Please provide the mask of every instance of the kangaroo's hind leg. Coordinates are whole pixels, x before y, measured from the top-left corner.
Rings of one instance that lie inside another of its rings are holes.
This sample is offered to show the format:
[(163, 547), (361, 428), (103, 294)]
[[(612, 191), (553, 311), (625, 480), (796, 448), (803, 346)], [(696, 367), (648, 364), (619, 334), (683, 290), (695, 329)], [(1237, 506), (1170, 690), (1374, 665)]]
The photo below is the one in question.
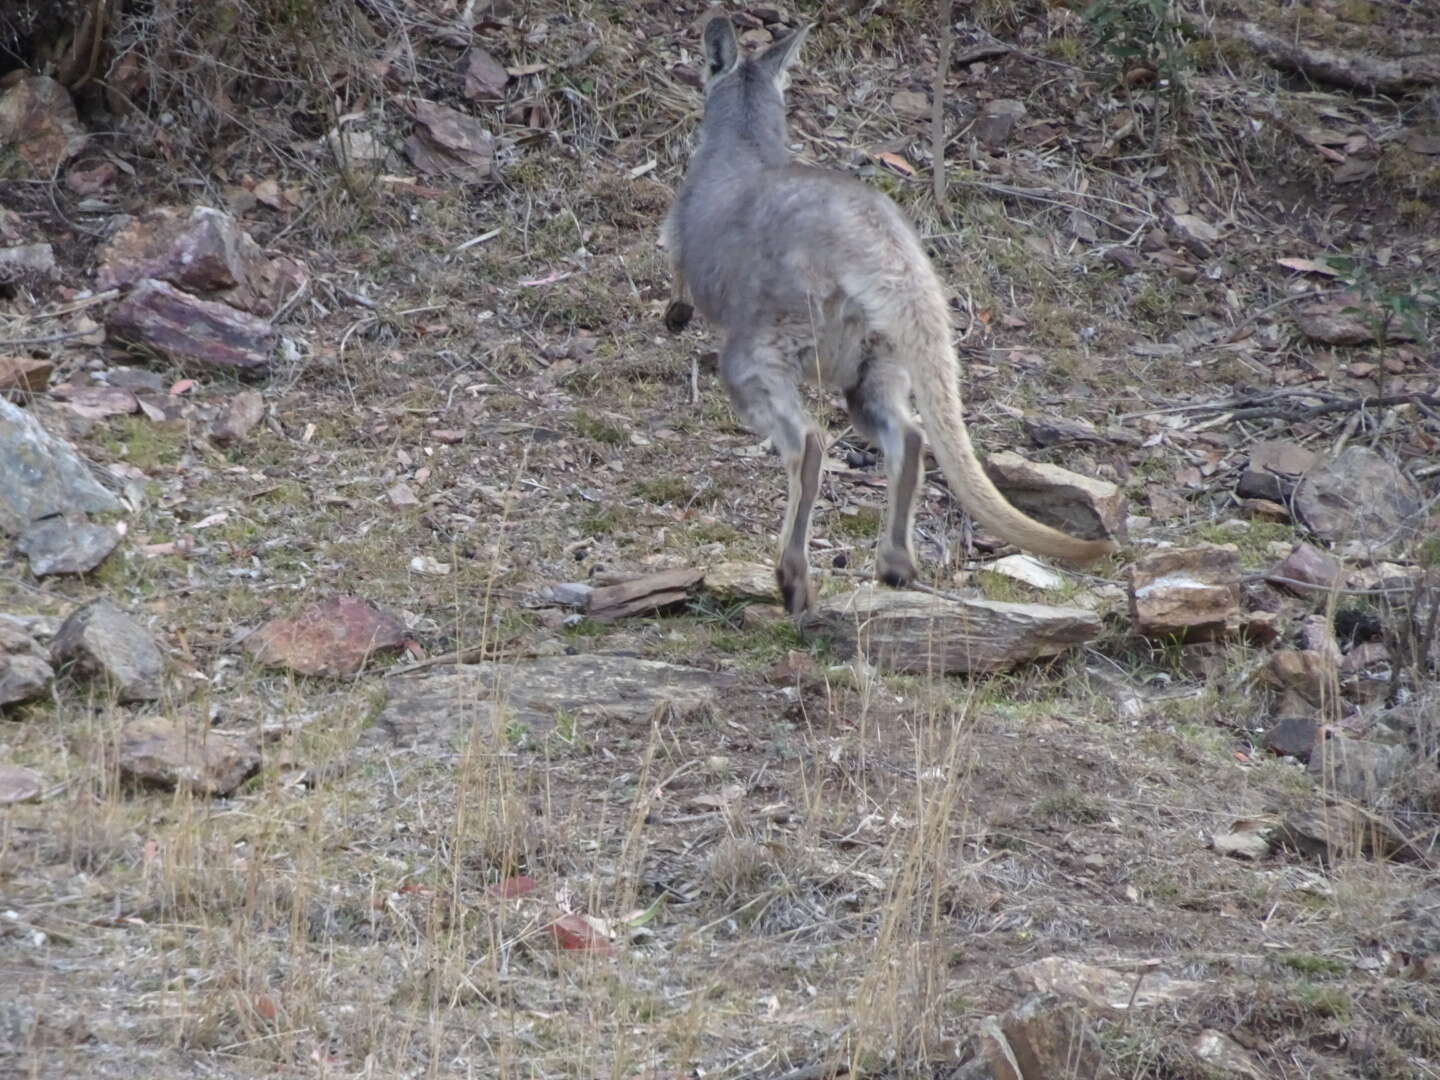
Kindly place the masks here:
[(771, 439), (786, 468), (789, 490), (776, 576), (787, 612), (793, 615), (805, 611), (812, 602), (809, 579), (808, 551), (812, 513), (818, 492), (824, 445), (805, 407), (790, 360), (780, 348), (743, 337), (728, 341), (720, 359), (720, 371), (739, 419), (750, 429)]
[(909, 415), (910, 380), (907, 372), (890, 356), (882, 342), (867, 341), (857, 383), (846, 390), (847, 407), (856, 429), (881, 449), (886, 465), (889, 484), (886, 520), (877, 551), (877, 578), (888, 586), (903, 587), (913, 581), (916, 571), (912, 542), (913, 520), (922, 478), (924, 439)]

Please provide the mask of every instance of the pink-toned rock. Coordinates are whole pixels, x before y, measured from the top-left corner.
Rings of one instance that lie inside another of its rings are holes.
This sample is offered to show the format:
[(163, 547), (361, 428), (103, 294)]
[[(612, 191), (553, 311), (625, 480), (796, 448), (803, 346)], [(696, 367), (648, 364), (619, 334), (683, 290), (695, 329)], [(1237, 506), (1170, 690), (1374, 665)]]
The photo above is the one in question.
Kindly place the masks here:
[(1070, 471), (1059, 466), (1029, 461), (1013, 452), (1001, 452), (987, 457), (985, 468), (993, 482), (1016, 507), (1046, 523), (1079, 537), (1096, 537), (1123, 543), (1127, 537), (1128, 504), (1124, 493), (1114, 484)]
[(211, 439), (222, 445), (239, 441), (249, 434), (264, 416), (265, 406), (262, 395), (258, 391), (248, 390), (239, 392), (230, 399), (221, 413), (211, 424)]
[(8, 146), (29, 165), (37, 177), (50, 180), (62, 163), (83, 148), (87, 138), (69, 93), (61, 83), (47, 76), (33, 75), (23, 77), (0, 93), (0, 146)]
[(136, 284), (146, 279), (159, 279), (187, 292), (214, 299), (255, 314), (270, 314), (304, 279), (304, 269), (291, 258), (270, 259), (229, 214), (207, 207), (160, 207), (128, 220), (113, 234), (100, 253), (97, 286), (104, 289)]
[(287, 668), (301, 674), (337, 678), (354, 676), (372, 657), (397, 652), (408, 641), (405, 629), (394, 617), (381, 611), (366, 600), (353, 596), (338, 596), (309, 606), (291, 618), (275, 619), (263, 625), (246, 638), (245, 645), (256, 661), (264, 665)]
[(1274, 567), (1267, 576), (1267, 582), (1302, 596), (1326, 592), (1343, 583), (1344, 567), (1336, 558), (1308, 543), (1300, 542), (1295, 545), (1285, 559)]
[(176, 361), (206, 368), (264, 374), (271, 360), (274, 332), (270, 322), (219, 302), (200, 299), (163, 281), (145, 278), (109, 315), (106, 329), (115, 339), (153, 350)]

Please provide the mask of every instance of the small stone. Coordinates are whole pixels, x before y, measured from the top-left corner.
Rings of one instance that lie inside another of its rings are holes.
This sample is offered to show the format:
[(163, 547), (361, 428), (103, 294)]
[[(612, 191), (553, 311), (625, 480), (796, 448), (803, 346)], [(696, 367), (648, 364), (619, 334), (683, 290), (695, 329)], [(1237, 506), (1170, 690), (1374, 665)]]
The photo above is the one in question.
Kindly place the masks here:
[(1336, 558), (1306, 542), (1296, 543), (1284, 560), (1270, 571), (1266, 579), (1272, 584), (1300, 596), (1326, 593), (1342, 584), (1344, 579), (1344, 567)]
[(44, 790), (44, 780), (40, 774), (30, 769), (10, 764), (0, 764), (0, 806), (39, 799)]
[(1032, 556), (1021, 554), (1013, 554), (1001, 558), (983, 567), (986, 571), (1004, 576), (1040, 591), (1052, 591), (1063, 587), (1066, 579), (1060, 574)]
[(1308, 762), (1319, 732), (1319, 726), (1312, 720), (1305, 717), (1289, 716), (1277, 720), (1262, 736), (1262, 744), (1269, 750), (1277, 755), (1294, 757), (1302, 762)]
[(1267, 856), (1271, 850), (1270, 836), (1274, 828), (1272, 823), (1254, 819), (1241, 819), (1232, 823), (1226, 831), (1215, 834), (1212, 838), (1212, 846), (1217, 853), (1254, 861)]
[(461, 443), (464, 439), (466, 434), (464, 430), (452, 429), (436, 429), (431, 432), (431, 436), (436, 442), (447, 445), (452, 445)]
[(890, 105), (897, 115), (910, 119), (920, 119), (928, 116), (931, 111), (926, 93), (915, 91), (900, 91), (893, 94), (890, 99)]
[(408, 640), (405, 628), (398, 620), (358, 596), (339, 596), (307, 606), (293, 617), (271, 620), (245, 638), (245, 647), (259, 664), (293, 670), (303, 675), (342, 678), (356, 675), (371, 658), (398, 652)]
[(1246, 498), (1241, 501), (1241, 509), (1247, 518), (1252, 520), (1283, 524), (1290, 520), (1289, 510), (1282, 504), (1265, 499)]
[(504, 66), (483, 48), (472, 46), (462, 59), (463, 95), (469, 101), (493, 101), (503, 99), (509, 76)]
[(0, 706), (23, 702), (39, 697), (48, 690), (54, 677), (54, 670), (44, 659), (36, 655), (0, 653)]
[(1218, 1070), (1219, 1074), (1214, 1080), (1263, 1080), (1266, 1074), (1243, 1047), (1233, 1039), (1218, 1030), (1206, 1028), (1190, 1044), (1191, 1053), (1209, 1070)]
[(238, 393), (230, 398), (221, 414), (211, 424), (210, 433), (213, 440), (222, 445), (236, 442), (248, 435), (264, 417), (265, 407), (263, 397), (259, 391), (247, 390)]
[(163, 691), (164, 659), (157, 644), (147, 629), (108, 600), (102, 598), (77, 609), (62, 624), (51, 647), (51, 664), (63, 674), (107, 681), (122, 703), (158, 699)]
[(1165, 549), (1142, 556), (1130, 567), (1129, 594), (1131, 614), (1137, 632), (1146, 637), (1179, 637), (1192, 640), (1217, 636), (1240, 622), (1240, 571), (1238, 551), (1233, 545), (1205, 545), (1192, 548)]
[(997, 99), (985, 105), (976, 121), (975, 134), (980, 143), (989, 149), (999, 149), (1008, 143), (1017, 124), (1028, 112), (1023, 102), (1016, 99)]
[(119, 736), (118, 760), (122, 774), (137, 782), (171, 788), (186, 788), (205, 796), (228, 796), (259, 769), (262, 757), (253, 737), (217, 732), (205, 726), (153, 715), (135, 720), (122, 727)]
[(420, 501), (412, 488), (407, 483), (399, 483), (387, 491), (387, 497), (393, 507), (397, 509), (403, 509), (418, 506)]
[(1319, 461), (1318, 455), (1296, 443), (1284, 440), (1267, 440), (1255, 444), (1251, 449), (1247, 468), (1241, 475), (1236, 487), (1237, 495), (1283, 503), (1288, 499), (1300, 477)]
[(32, 573), (37, 577), (58, 574), (83, 574), (95, 569), (119, 544), (120, 534), (113, 527), (90, 523), (77, 514), (47, 518), (34, 523), (20, 537), (16, 548), (28, 557)]
[[(1287, 649), (1274, 652), (1264, 672), (1269, 682), (1278, 689), (1293, 692), (1312, 710), (1328, 704), (1332, 707), (1338, 694), (1337, 666), (1334, 659), (1319, 651)], [(1286, 712), (1291, 711), (1292, 706), (1286, 706)]]
[(748, 562), (724, 562), (706, 569), (702, 586), (704, 590), (726, 600), (776, 602), (780, 599), (774, 568), (768, 565)]
[(411, 571), (424, 576), (446, 576), (453, 570), (452, 564), (439, 561), (432, 556), (426, 555), (412, 557), (408, 565)]

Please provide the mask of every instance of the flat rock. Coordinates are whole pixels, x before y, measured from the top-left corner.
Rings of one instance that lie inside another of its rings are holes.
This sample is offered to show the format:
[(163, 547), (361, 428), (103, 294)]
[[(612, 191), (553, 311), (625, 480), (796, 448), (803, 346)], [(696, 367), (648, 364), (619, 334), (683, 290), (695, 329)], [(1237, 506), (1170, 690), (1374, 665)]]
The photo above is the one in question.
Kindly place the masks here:
[(1238, 550), (1230, 545), (1204, 545), (1196, 547), (1158, 550), (1138, 558), (1129, 571), (1129, 596), (1131, 615), (1136, 631), (1146, 637), (1176, 637), (1191, 639), (1213, 637), (1238, 624), (1240, 616), (1240, 570)]
[(1299, 479), (1318, 463), (1319, 457), (1312, 451), (1296, 443), (1284, 440), (1267, 440), (1255, 444), (1251, 449), (1247, 466), (1237, 482), (1237, 493), (1244, 497), (1260, 499), (1283, 503), (1288, 499)]
[(487, 729), (518, 723), (538, 732), (552, 728), (559, 715), (590, 723), (613, 721), (644, 725), (671, 712), (687, 716), (712, 710), (735, 681), (731, 675), (626, 656), (587, 654), (542, 658), (513, 664), (496, 662), (459, 666), (420, 678), (398, 676), (387, 680), (388, 701), (376, 726), (399, 744), (441, 746), (446, 734), (467, 733), (478, 723)]
[(146, 628), (107, 599), (102, 598), (76, 609), (63, 622), (51, 646), (51, 664), (63, 674), (104, 681), (113, 687), (121, 703), (158, 699), (163, 692), (164, 658), (155, 640)]
[(1099, 636), (1103, 626), (1097, 614), (1079, 608), (939, 597), (931, 594), (866, 585), (852, 592), (826, 600), (806, 616), (805, 627), (831, 636), (841, 651), (858, 652), (877, 665), (899, 672), (949, 674), (1008, 670), (1028, 661), (1053, 656)]
[(704, 570), (703, 590), (726, 600), (741, 601), (755, 601), (779, 603), (780, 597), (773, 566), (757, 563), (737, 561), (717, 564)]
[(1288, 649), (1275, 652), (1264, 670), (1267, 681), (1280, 690), (1293, 692), (1310, 707), (1317, 709), (1328, 704), (1332, 707), (1338, 694), (1338, 668), (1335, 658), (1320, 650), (1300, 649)]
[(273, 349), (274, 331), (269, 321), (220, 302), (201, 299), (160, 280), (144, 278), (109, 314), (106, 325), (108, 333), (119, 341), (144, 347), (178, 362), (209, 369), (258, 374), (268, 371)]
[(1363, 445), (1351, 445), (1334, 458), (1317, 466), (1306, 474), (1295, 489), (1293, 505), (1298, 517), (1315, 535), (1330, 542), (1354, 542), (1364, 555), (1384, 554), (1399, 547), (1416, 534), (1422, 524), (1423, 504), (1420, 492), (1413, 481), (1380, 454)]
[(1336, 736), (1319, 740), (1309, 759), (1307, 770), (1320, 786), (1327, 798), (1344, 799), (1371, 806), (1383, 804), (1386, 791), (1410, 755), (1404, 746)]
[(1141, 972), (1119, 971), (1056, 955), (1035, 960), (1011, 969), (1006, 976), (1006, 981), (1025, 991), (1053, 994), (1060, 998), (1073, 1001), (1113, 1016), (1135, 1009), (1146, 1009), (1185, 1000), (1203, 991), (1206, 983), (1179, 979), (1150, 968)]
[(1344, 583), (1345, 568), (1338, 559), (1308, 543), (1300, 542), (1293, 547), (1287, 556), (1268, 573), (1266, 580), (1276, 586), (1300, 596), (1323, 594)]
[(276, 267), (257, 244), (228, 213), (205, 206), (179, 207), (157, 207), (137, 217), (126, 218), (100, 251), (96, 285), (101, 289), (134, 285), (147, 279), (162, 280), (188, 293), (222, 301), (232, 307), (260, 315), (272, 312), (287, 290), (280, 285), (289, 267)]
[(1215, 834), (1211, 840), (1212, 847), (1218, 853), (1248, 860), (1261, 859), (1271, 852), (1271, 836), (1274, 830), (1273, 823), (1255, 819), (1242, 819), (1232, 823), (1227, 830)]
[(339, 678), (356, 675), (371, 658), (396, 653), (409, 640), (404, 626), (396, 619), (362, 598), (343, 594), (311, 605), (292, 617), (271, 620), (245, 638), (245, 647), (259, 664), (285, 668), (304, 675)]
[(1041, 591), (1051, 591), (1063, 587), (1066, 579), (1059, 573), (1032, 556), (1018, 553), (1005, 556), (984, 566), (984, 570), (1001, 575)]
[[(1336, 346), (1355, 346), (1368, 344), (1376, 340), (1373, 322), (1352, 310), (1363, 305), (1352, 298), (1341, 298), (1301, 307), (1295, 314), (1295, 321), (1302, 334), (1310, 340)], [(1388, 340), (1411, 340), (1413, 336), (1401, 320), (1392, 320), (1387, 332)]]
[(509, 76), (504, 66), (489, 52), (477, 46), (472, 46), (461, 59), (461, 71), (463, 82), (462, 94), (467, 100), (478, 101), (502, 100)]
[(171, 788), (185, 788), (203, 796), (224, 796), (230, 794), (259, 769), (261, 762), (260, 748), (252, 736), (217, 732), (204, 725), (153, 715), (132, 721), (120, 730), (118, 742), (118, 762), (123, 775), (139, 783)]
[(0, 706), (32, 700), (46, 693), (54, 677), (54, 670), (46, 660), (38, 656), (25, 653), (0, 653)]
[(31, 571), (36, 577), (58, 574), (83, 574), (95, 569), (119, 544), (120, 533), (112, 527), (90, 523), (79, 515), (62, 515), (35, 522), (21, 534), (16, 548), (29, 559)]
[(1123, 492), (1114, 484), (1078, 474), (1054, 465), (1031, 462), (1010, 451), (988, 456), (984, 464), (991, 479), (1012, 504), (1037, 520), (1079, 537), (1104, 538), (1122, 544), (1127, 538), (1128, 506)]
[(50, 180), (60, 165), (84, 147), (87, 139), (69, 92), (55, 79), (40, 75), (23, 76), (0, 93), (0, 146), (8, 146), (27, 163), (37, 178)]
[(42, 393), (47, 387), (54, 367), (51, 361), (16, 355), (0, 355), (0, 394), (13, 400), (24, 395)]
[(44, 780), (40, 774), (30, 769), (10, 764), (0, 764), (0, 806), (39, 799), (44, 790)]
[(412, 96), (401, 102), (416, 122), (416, 131), (404, 144), (403, 149), (413, 164), (423, 173), (445, 175), (469, 182), (480, 182), (492, 177), (494, 169), (495, 143), (493, 135), (479, 120), (455, 109)]
[(32, 415), (0, 396), (0, 461), (6, 464), (0, 471), (0, 531), (15, 535), (21, 534), (34, 520), (75, 511), (99, 512), (120, 510), (120, 503), (92, 475), (91, 467), (70, 444), (48, 433)]

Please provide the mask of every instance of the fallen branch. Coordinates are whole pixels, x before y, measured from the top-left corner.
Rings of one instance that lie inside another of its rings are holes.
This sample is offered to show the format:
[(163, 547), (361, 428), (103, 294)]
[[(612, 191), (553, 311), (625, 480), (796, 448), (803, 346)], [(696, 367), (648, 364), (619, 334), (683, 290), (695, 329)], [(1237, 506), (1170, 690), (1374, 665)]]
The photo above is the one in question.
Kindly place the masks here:
[(1440, 50), (1393, 58), (1339, 51), (1277, 34), (1254, 23), (1217, 21), (1207, 26), (1196, 24), (1195, 28), (1221, 39), (1245, 44), (1273, 66), (1299, 73), (1319, 83), (1375, 93), (1402, 93), (1440, 83)]
[[(1374, 408), (1383, 408), (1408, 404), (1421, 404), (1440, 407), (1440, 395), (1420, 392), (1402, 394), (1364, 397), (1327, 402), (1313, 406), (1297, 408), (1294, 404), (1258, 405), (1253, 407), (1236, 409), (1226, 414), (1222, 422), (1263, 418), (1279, 418), (1294, 421), (1303, 421), (1338, 412), (1351, 412)], [(1207, 422), (1209, 426), (1215, 426), (1213, 422)]]

